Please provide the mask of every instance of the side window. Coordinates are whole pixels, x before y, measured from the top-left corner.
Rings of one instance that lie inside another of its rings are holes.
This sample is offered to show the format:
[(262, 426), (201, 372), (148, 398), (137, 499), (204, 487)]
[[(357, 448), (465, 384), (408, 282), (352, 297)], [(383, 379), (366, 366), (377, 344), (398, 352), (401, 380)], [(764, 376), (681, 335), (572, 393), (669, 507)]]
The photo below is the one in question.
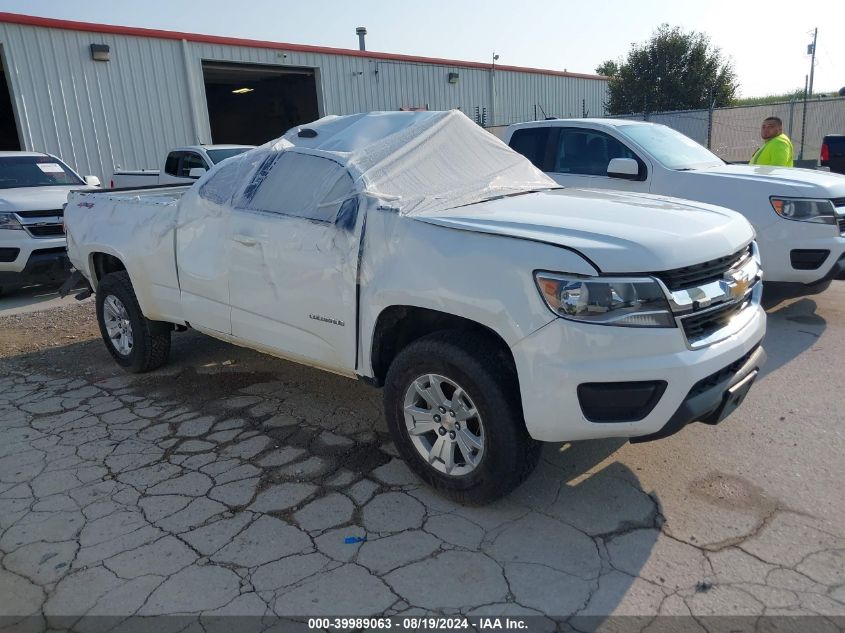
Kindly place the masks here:
[(165, 165), (165, 173), (175, 177), (178, 176), (179, 164), (180, 159), (183, 153), (181, 152), (171, 152), (167, 157)]
[(191, 152), (187, 152), (183, 154), (179, 169), (179, 177), (188, 179), (191, 169), (199, 167), (199, 168), (208, 169), (207, 165), (203, 158), (197, 154)]
[(551, 128), (547, 127), (531, 127), (516, 130), (511, 137), (510, 142), (510, 147), (527, 158), (538, 168), (548, 172), (547, 166), (548, 162), (546, 159), (548, 143)]
[(568, 128), (561, 128), (556, 151), (553, 172), (583, 175), (606, 176), (609, 162), (614, 158), (630, 158), (637, 159), (636, 155), (619, 141), (603, 133), (586, 129)]
[(237, 208), (274, 213), (328, 223), (334, 223), (342, 204), (354, 195), (352, 178), (345, 167), (331, 159), (288, 151), (269, 155), (255, 172), (251, 180), (245, 187), (236, 204)]
[(238, 185), (244, 176), (243, 172), (245, 168), (242, 161), (238, 160), (233, 160), (223, 165), (212, 174), (199, 189), (199, 196), (208, 201), (219, 205), (230, 204)]

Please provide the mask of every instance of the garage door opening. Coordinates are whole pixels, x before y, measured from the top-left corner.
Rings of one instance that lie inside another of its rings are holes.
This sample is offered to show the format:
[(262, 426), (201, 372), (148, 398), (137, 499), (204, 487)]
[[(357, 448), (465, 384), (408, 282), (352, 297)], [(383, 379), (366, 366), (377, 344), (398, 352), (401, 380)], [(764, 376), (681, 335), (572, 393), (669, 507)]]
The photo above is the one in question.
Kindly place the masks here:
[(17, 151), (21, 150), (20, 140), (17, 131), (11, 97), (10, 87), (7, 80), (3, 52), (2, 47), (0, 47), (0, 151)]
[(259, 145), (280, 136), (290, 128), (319, 118), (316, 81), (314, 69), (305, 68), (202, 62), (210, 125), (213, 143), (234, 143)]

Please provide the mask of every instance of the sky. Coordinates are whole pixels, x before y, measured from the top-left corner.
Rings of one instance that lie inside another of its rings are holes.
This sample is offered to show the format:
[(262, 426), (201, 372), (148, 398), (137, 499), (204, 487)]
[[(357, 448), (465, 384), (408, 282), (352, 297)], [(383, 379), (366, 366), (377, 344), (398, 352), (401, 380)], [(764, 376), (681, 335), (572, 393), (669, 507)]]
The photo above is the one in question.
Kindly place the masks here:
[(656, 0), (599, 0), (591, 2), (515, 0), (402, 2), (370, 0), (309, 2), (280, 0), (137, 0), (0, 0), (0, 11), (66, 19), (343, 48), (357, 48), (356, 26), (366, 26), (368, 50), (471, 61), (490, 62), (495, 51), (501, 64), (592, 73), (603, 60), (624, 58), (632, 43), (644, 43), (661, 23), (706, 33), (733, 63), (740, 85), (740, 97), (780, 94), (803, 88), (811, 59), (806, 53), (815, 27), (819, 29), (813, 92), (834, 92), (845, 86), (845, 2), (838, 0), (793, 1), (721, 0), (686, 2)]

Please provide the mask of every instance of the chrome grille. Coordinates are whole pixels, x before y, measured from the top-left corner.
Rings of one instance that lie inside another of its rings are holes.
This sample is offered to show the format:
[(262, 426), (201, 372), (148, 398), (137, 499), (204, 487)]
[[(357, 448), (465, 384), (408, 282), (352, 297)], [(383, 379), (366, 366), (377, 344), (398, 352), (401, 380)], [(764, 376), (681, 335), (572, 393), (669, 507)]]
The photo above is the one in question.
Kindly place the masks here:
[(32, 210), (14, 211), (25, 230), (34, 238), (47, 238), (64, 237), (64, 232), (62, 224), (63, 214), (63, 209), (55, 209), (51, 210)]
[(845, 198), (837, 198), (831, 200), (837, 212), (837, 218), (838, 228), (840, 232), (845, 236)]
[(724, 270), (718, 278), (708, 276), (695, 286), (684, 285), (681, 289), (672, 291), (667, 289), (667, 299), (679, 327), (683, 329), (687, 344), (690, 349), (697, 349), (714, 344), (738, 332), (752, 321), (756, 312), (752, 308), (760, 302), (762, 289), (757, 246), (752, 242), (749, 247), (731, 256), (716, 260), (692, 268), (712, 271), (724, 266), (724, 260), (734, 260), (733, 264)]
[(721, 279), (727, 271), (739, 265), (752, 256), (752, 247), (750, 245), (735, 253), (702, 263), (672, 270), (654, 273), (652, 274), (661, 280), (670, 291), (674, 291), (704, 284)]
[(61, 224), (49, 224), (51, 225), (33, 226), (26, 226), (27, 231), (34, 237), (40, 238), (53, 237), (60, 237), (65, 235)]
[(692, 344), (706, 338), (728, 325), (733, 317), (751, 304), (751, 297), (747, 296), (743, 300), (720, 306), (704, 312), (694, 314), (680, 320), (682, 324), (689, 343)]
[(64, 212), (63, 209), (55, 209), (53, 210), (38, 210), (16, 211), (14, 213), (21, 218), (46, 218), (63, 217)]

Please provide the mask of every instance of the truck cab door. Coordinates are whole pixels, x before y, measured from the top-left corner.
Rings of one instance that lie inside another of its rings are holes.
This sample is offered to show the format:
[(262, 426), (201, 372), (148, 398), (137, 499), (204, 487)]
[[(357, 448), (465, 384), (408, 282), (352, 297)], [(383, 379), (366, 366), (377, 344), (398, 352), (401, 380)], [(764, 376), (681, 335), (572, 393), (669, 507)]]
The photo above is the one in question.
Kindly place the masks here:
[[(563, 186), (596, 189), (607, 189), (648, 193), (650, 185), (648, 171), (644, 161), (621, 141), (608, 134), (594, 129), (579, 127), (551, 127), (558, 132), (548, 135), (551, 148), (547, 170), (548, 175)], [(608, 175), (608, 166), (613, 158), (630, 158), (636, 160), (640, 166), (639, 176), (634, 179), (613, 177)]]
[(178, 177), (179, 171), (179, 166), (184, 152), (180, 151), (172, 151), (167, 156), (164, 167), (159, 174), (159, 184), (163, 185), (168, 184), (174, 184), (180, 182)]
[(176, 259), (181, 301), (184, 319), (194, 328), (227, 335), (231, 334), (231, 312), (229, 288), (232, 224), (232, 211), (229, 202), (233, 194), (234, 180), (233, 175), (239, 166), (233, 163), (229, 168), (225, 167), (219, 169), (200, 186), (191, 187), (183, 196), (178, 206), (178, 216), (176, 220)]
[(270, 153), (258, 169), (233, 210), (229, 288), (232, 310), (232, 335), (251, 346), (273, 354), (343, 374), (353, 374), (356, 365), (357, 283), (360, 238), (363, 220), (347, 169), (332, 159), (288, 151)]
[(165, 164), (164, 170), (160, 173), (159, 184), (165, 185), (172, 184), (191, 184), (196, 179), (190, 178), (190, 169), (200, 167), (208, 170), (209, 166), (203, 157), (198, 153), (190, 151), (174, 151), (169, 154)]

